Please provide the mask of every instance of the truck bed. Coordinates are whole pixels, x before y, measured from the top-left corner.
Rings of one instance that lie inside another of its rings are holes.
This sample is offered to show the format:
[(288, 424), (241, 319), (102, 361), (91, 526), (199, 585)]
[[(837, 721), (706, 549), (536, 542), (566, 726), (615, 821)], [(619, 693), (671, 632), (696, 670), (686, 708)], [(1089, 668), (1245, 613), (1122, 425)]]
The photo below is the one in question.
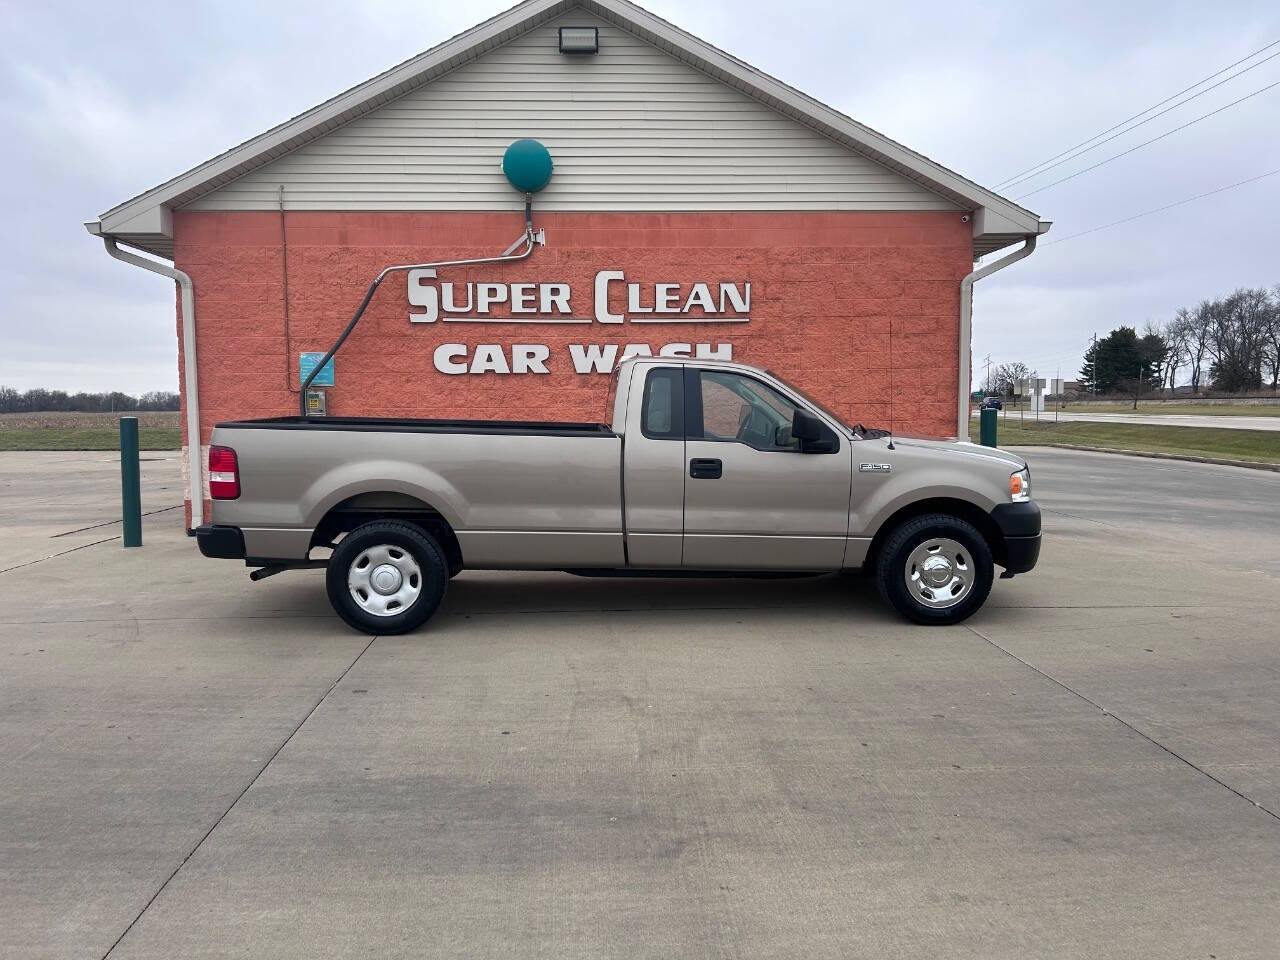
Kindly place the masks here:
[(512, 436), (586, 436), (611, 437), (617, 436), (608, 425), (597, 423), (547, 421), (463, 420), (360, 417), (310, 417), (287, 416), (282, 417), (220, 422), (216, 428), (285, 430), (317, 430), (359, 432), (404, 432), (502, 435)]
[(312, 535), (329, 511), (359, 498), (404, 497), (444, 516), (471, 568), (560, 569), (567, 565), (624, 566), (621, 473), (622, 438), (601, 424), (510, 421), (284, 417), (217, 424), (211, 443), (232, 448), (237, 454), (241, 496), (213, 502), (213, 522), (241, 528), (249, 556), (289, 560), (305, 558)]

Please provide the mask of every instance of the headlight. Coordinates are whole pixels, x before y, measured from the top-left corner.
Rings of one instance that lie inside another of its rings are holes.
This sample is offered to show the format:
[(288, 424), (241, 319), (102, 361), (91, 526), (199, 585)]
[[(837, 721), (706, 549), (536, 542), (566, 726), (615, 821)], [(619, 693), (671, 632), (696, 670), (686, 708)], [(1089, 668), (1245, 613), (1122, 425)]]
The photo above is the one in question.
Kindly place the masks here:
[(1022, 502), (1029, 501), (1031, 496), (1031, 489), (1029, 468), (1025, 467), (1021, 470), (1010, 474), (1009, 487), (1012, 502)]

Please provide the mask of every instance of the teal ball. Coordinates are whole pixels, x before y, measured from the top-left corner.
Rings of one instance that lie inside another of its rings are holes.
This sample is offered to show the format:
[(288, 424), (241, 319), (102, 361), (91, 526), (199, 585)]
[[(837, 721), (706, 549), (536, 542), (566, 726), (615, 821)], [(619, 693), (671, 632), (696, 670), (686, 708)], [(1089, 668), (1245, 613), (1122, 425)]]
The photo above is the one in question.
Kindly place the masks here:
[(502, 164), (503, 173), (514, 188), (521, 192), (532, 193), (543, 189), (551, 178), (553, 167), (551, 156), (546, 147), (537, 140), (526, 138), (515, 141), (507, 148), (504, 154)]

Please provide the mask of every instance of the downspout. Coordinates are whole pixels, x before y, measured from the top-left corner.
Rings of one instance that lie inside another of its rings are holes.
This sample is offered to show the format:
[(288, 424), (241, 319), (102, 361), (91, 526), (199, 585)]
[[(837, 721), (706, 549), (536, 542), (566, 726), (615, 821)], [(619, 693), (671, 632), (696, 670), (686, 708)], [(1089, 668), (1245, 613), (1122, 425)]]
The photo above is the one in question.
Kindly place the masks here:
[(990, 264), (971, 272), (962, 279), (960, 287), (960, 320), (958, 358), (959, 368), (959, 390), (957, 414), (957, 441), (964, 441), (970, 437), (970, 384), (972, 304), (972, 288), (976, 281), (995, 273), (1031, 254), (1036, 247), (1037, 235), (1028, 233), (1023, 247)]
[(114, 237), (103, 235), (102, 239), (109, 255), (116, 259), (177, 281), (180, 287), (183, 328), (182, 340), (184, 359), (184, 373), (188, 450), (189, 493), (191, 504), (191, 529), (203, 524), (203, 501), (202, 450), (199, 412), (193, 286), (191, 278), (184, 272), (156, 261), (120, 250)]

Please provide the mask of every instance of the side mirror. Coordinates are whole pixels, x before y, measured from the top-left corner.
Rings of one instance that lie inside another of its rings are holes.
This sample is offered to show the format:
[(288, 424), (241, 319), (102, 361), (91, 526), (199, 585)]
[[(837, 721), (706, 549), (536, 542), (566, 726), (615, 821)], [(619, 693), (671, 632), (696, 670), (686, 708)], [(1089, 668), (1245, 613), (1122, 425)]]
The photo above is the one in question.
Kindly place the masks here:
[(834, 432), (816, 416), (804, 410), (798, 409), (794, 412), (790, 435), (799, 441), (799, 449), (801, 453), (833, 453), (839, 449), (838, 441)]
[(793, 437), (802, 441), (816, 441), (822, 439), (824, 426), (818, 418), (804, 410), (796, 409), (793, 416), (791, 431)]

